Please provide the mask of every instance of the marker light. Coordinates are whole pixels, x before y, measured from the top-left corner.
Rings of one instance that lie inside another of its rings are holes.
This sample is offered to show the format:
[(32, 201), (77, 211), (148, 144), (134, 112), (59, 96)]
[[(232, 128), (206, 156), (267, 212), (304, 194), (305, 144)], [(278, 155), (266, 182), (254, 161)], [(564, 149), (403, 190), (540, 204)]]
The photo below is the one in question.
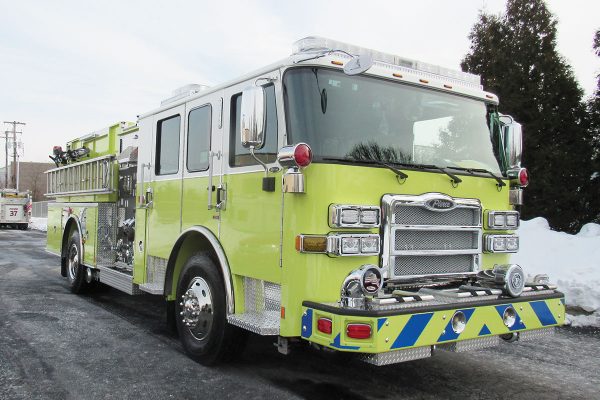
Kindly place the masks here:
[(298, 167), (303, 168), (308, 166), (312, 161), (312, 151), (309, 145), (305, 143), (300, 143), (290, 146), (285, 146), (280, 149), (277, 156), (277, 161), (284, 167)]
[(320, 332), (327, 334), (331, 334), (332, 332), (332, 320), (327, 318), (319, 318), (317, 322), (317, 330)]
[(529, 174), (527, 169), (526, 168), (522, 168), (519, 170), (518, 177), (519, 183), (521, 187), (525, 187), (528, 185), (529, 181)]
[(298, 166), (303, 168), (309, 166), (312, 161), (312, 153), (311, 149), (307, 144), (303, 143), (299, 143), (299, 144), (295, 146), (294, 153), (294, 158)]
[(358, 339), (367, 339), (371, 337), (372, 330), (370, 325), (368, 324), (352, 323), (354, 324), (347, 324), (347, 328), (346, 333), (349, 338)]

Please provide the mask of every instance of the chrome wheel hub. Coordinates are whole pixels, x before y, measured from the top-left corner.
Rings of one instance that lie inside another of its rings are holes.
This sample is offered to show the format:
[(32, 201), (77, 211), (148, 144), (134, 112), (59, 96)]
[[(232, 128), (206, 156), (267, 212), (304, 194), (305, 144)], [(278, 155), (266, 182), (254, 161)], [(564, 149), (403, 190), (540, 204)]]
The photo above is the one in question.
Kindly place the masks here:
[(196, 276), (191, 282), (186, 292), (181, 297), (180, 307), (181, 307), (180, 316), (181, 314), (183, 324), (189, 329), (191, 333), (196, 339), (201, 340), (207, 336), (211, 328), (213, 321), (213, 312), (212, 297), (210, 289), (206, 281), (202, 278)]
[(76, 244), (74, 243), (69, 250), (69, 253), (67, 263), (68, 263), (67, 267), (69, 277), (72, 281), (76, 279), (77, 269), (79, 266), (79, 259), (78, 248)]

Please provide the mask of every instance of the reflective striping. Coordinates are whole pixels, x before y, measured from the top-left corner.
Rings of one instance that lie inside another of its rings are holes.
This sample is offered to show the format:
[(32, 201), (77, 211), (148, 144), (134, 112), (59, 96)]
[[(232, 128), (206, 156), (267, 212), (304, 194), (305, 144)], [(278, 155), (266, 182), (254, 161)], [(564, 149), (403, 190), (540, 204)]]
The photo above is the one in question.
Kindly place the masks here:
[(426, 313), (420, 314), (412, 315), (390, 348), (394, 349), (413, 346), (417, 341), (431, 319), (434, 313)]
[(557, 324), (556, 320), (545, 301), (535, 301), (530, 303), (530, 305), (534, 311), (540, 322), (544, 326)]
[(504, 312), (507, 308), (512, 306), (515, 310), (516, 318), (514, 325), (510, 328), (507, 328), (511, 331), (514, 331), (524, 329), (526, 329), (526, 324), (522, 321), (520, 316), (515, 307), (511, 304), (506, 304), (508, 305), (500, 305), (495, 307), (502, 321), (503, 321), (503, 316)]
[[(457, 340), (461, 333), (455, 333), (452, 327), (452, 319), (451, 317), (442, 335), (438, 338), (438, 342), (453, 340)], [(457, 310), (455, 313), (459, 311), (463, 312), (465, 316), (466, 320), (466, 324), (468, 324), (469, 320), (474, 312), (475, 308), (470, 308), (472, 309), (467, 309)]]
[(303, 313), (302, 320), (301, 319), (302, 325), (301, 323), (302, 327), (301, 336), (304, 338), (309, 338), (312, 334), (313, 309), (306, 309), (305, 313)]
[(341, 349), (352, 350), (358, 350), (361, 348), (358, 346), (351, 346), (341, 345), (341, 337), (340, 339), (341, 334), (338, 333), (334, 340), (330, 345), (335, 348)]
[(480, 331), (478, 335), (480, 336), (489, 335), (491, 334), (491, 332), (487, 326), (487, 325), (484, 324)]
[[(441, 345), (447, 346), (452, 343), (458, 343), (478, 338), (482, 340), (509, 333), (536, 330), (564, 324), (564, 307), (559, 298), (544, 300), (518, 301), (522, 299), (501, 299), (510, 303), (477, 306), (464, 304), (462, 308), (438, 310), (421, 310), (419, 314), (379, 315), (368, 316), (340, 315), (322, 310), (307, 308), (303, 310), (307, 315), (302, 318), (302, 329), (306, 325), (307, 330), (302, 332), (302, 337), (310, 341), (339, 351), (362, 352), (377, 354), (426, 346)], [(373, 330), (371, 339), (359, 342), (347, 339), (344, 329), (349, 322), (370, 324)], [(316, 330), (316, 319), (322, 315), (332, 319), (333, 331), (331, 335), (323, 335)], [(456, 311), (461, 311), (465, 316), (465, 328), (459, 335), (452, 330), (451, 318)], [(503, 315), (508, 307), (512, 307), (516, 312), (514, 325), (510, 328), (506, 327), (503, 321)], [(315, 332), (308, 330), (313, 328)]]
[(379, 318), (377, 322), (377, 330), (378, 332), (387, 320), (387, 318)]

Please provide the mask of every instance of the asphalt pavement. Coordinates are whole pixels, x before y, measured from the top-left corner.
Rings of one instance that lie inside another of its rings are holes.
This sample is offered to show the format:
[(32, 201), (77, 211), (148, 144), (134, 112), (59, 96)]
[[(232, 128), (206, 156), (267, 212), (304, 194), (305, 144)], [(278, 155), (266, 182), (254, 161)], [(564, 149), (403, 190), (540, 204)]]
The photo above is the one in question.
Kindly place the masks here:
[(280, 355), (273, 345), (273, 338), (252, 336), (246, 349), (238, 361), (227, 365), (210, 368), (199, 365), (186, 357), (176, 336), (167, 329), (164, 303), (159, 296), (144, 295), (132, 297), (107, 287), (85, 296), (71, 295), (65, 278), (60, 277), (59, 258), (44, 252), (45, 234), (39, 231), (0, 230), (0, 399), (219, 399), (223, 398), (266, 399), (306, 398), (313, 399), (560, 399), (600, 399), (600, 331), (592, 329), (564, 327), (554, 335), (536, 342), (502, 344), (495, 348), (465, 353), (436, 352), (432, 358), (383, 367), (376, 367), (301, 346), (287, 356)]

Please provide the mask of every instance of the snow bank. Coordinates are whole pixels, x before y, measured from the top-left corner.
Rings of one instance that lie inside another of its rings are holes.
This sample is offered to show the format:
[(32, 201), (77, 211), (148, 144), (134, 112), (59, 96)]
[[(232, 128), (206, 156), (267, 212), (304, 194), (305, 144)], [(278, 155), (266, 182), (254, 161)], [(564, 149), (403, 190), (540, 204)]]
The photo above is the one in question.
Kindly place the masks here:
[(540, 273), (548, 274), (552, 283), (556, 283), (561, 291), (565, 293), (567, 306), (577, 307), (594, 314), (587, 316), (569, 316), (574, 325), (593, 325), (600, 326), (600, 225), (591, 223), (584, 225), (579, 233), (575, 235), (553, 231), (549, 227), (548, 222), (543, 218), (535, 218), (528, 221), (522, 221), (518, 232), (520, 237), (520, 252), (512, 256), (512, 262), (520, 264), (528, 275), (534, 275)]
[(47, 231), (47, 218), (32, 217), (29, 226), (30, 229), (42, 231)]

